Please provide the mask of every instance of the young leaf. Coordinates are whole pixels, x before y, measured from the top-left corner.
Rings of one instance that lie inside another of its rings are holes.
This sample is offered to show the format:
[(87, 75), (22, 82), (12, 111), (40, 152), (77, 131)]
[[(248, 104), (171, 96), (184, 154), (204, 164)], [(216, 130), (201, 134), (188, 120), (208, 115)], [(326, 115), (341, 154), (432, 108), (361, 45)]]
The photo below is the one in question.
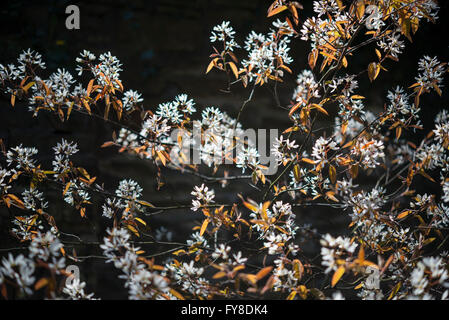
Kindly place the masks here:
[(365, 5), (364, 0), (358, 0), (356, 4), (356, 15), (359, 20), (363, 18), (365, 11)]
[(49, 283), (48, 278), (41, 278), (40, 280), (35, 283), (34, 289), (37, 290), (38, 290), (44, 287)]
[(185, 300), (185, 299), (182, 294), (181, 294), (174, 289), (170, 289), (170, 293), (176, 297), (177, 298), (181, 300)]
[(245, 206), (246, 207), (250, 210), (254, 212), (258, 212), (259, 210), (259, 208), (251, 203), (247, 202), (243, 200), (243, 203)]
[(268, 274), (270, 273), (273, 268), (272, 266), (268, 266), (270, 267), (266, 267), (259, 271), (256, 275), (256, 279), (259, 280), (263, 278)]
[(275, 15), (287, 9), (288, 7), (284, 5), (283, 5), (281, 6), (280, 6), (276, 8), (272, 9), (271, 8), (270, 6), (270, 8), (271, 10), (268, 13), (267, 17), (270, 17)]
[(346, 57), (343, 57), (342, 60), (342, 64), (344, 68), (347, 68), (348, 64)]
[(206, 75), (216, 64), (216, 61), (220, 58), (214, 58), (209, 64), (206, 71)]
[(301, 105), (301, 103), (297, 103), (290, 109), (289, 114), (290, 117), (297, 109), (298, 111), (298, 109)]
[(402, 219), (409, 215), (412, 211), (410, 210), (406, 210), (402, 212), (397, 216), (397, 219)]
[(328, 113), (321, 105), (317, 104), (311, 104), (311, 107), (314, 108), (319, 109), (317, 110), (326, 115), (330, 115)]
[(292, 292), (291, 290), (291, 292), (286, 299), (287, 300), (293, 300), (295, 297), (297, 293), (294, 289)]
[(239, 77), (239, 75), (238, 70), (234, 62), (230, 61), (232, 62), (228, 62), (229, 66), (230, 66), (233, 73), (237, 80)]
[(293, 169), (294, 177), (296, 182), (299, 182), (301, 177), (299, 165), (297, 164), (296, 164)]
[(377, 77), (380, 71), (380, 68), (378, 64), (374, 62), (371, 62), (368, 66), (368, 76), (370, 80), (370, 82), (373, 82)]
[(308, 57), (308, 61), (309, 67), (313, 70), (316, 64), (318, 56), (318, 51), (315, 49), (314, 49), (309, 53)]
[(94, 79), (91, 79), (88, 84), (88, 86), (86, 92), (87, 96), (90, 96), (90, 92), (91, 93), (94, 81)]
[(209, 223), (209, 219), (206, 218), (203, 223), (200, 230), (200, 235), (201, 237), (204, 233)]
[(221, 272), (216, 272), (218, 273), (214, 274), (212, 278), (214, 279), (218, 279), (223, 277), (226, 276), (226, 272), (222, 271), (219, 271)]
[(145, 221), (140, 218), (136, 217), (134, 219), (139, 222), (145, 226), (147, 225)]

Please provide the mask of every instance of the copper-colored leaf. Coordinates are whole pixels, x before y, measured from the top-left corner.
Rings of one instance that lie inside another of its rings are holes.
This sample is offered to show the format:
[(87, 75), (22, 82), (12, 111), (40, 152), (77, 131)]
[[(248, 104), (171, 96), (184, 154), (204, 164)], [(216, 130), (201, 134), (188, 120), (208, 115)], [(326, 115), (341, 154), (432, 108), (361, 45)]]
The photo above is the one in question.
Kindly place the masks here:
[(139, 222), (145, 226), (147, 225), (145, 221), (140, 218), (136, 217), (134, 219)]
[(318, 51), (315, 49), (314, 49), (309, 53), (308, 57), (308, 61), (309, 67), (313, 70), (316, 64), (318, 56)]
[(377, 56), (379, 60), (380, 61), (382, 57), (381, 53), (376, 47), (375, 50)]
[(355, 179), (357, 177), (358, 173), (358, 165), (352, 165), (350, 169), (350, 173), (352, 178)]
[(287, 9), (288, 7), (284, 5), (283, 5), (281, 6), (280, 6), (269, 11), (267, 17), (270, 17), (275, 15)]
[(73, 101), (72, 101), (69, 106), (67, 112), (66, 116), (66, 120), (68, 120), (72, 111), (74, 103)]
[(299, 103), (297, 103), (290, 109), (289, 114), (290, 117), (297, 109), (298, 111), (298, 108), (303, 104)]
[(272, 288), (275, 282), (276, 278), (273, 274), (272, 276), (270, 276), (266, 282), (265, 286), (262, 288), (261, 293), (261, 294), (265, 294), (264, 293)]
[(233, 73), (237, 80), (239, 77), (239, 75), (238, 70), (234, 62), (230, 61), (232, 62), (228, 62), (229, 66), (230, 66)]
[(128, 229), (138, 237), (140, 237), (140, 235), (136, 228), (128, 224), (127, 227)]
[(30, 82), (22, 88), (25, 92), (26, 94), (27, 92), (35, 83), (36, 82), (32, 81)]
[(104, 142), (101, 146), (101, 148), (103, 148), (111, 146), (115, 144), (113, 141), (106, 141), (108, 142)]
[(3, 283), (1, 289), (1, 293), (4, 299), (6, 300), (8, 299), (7, 294), (7, 288), (5, 283)]
[(317, 110), (324, 114), (329, 115), (328, 113), (321, 105), (317, 104), (311, 104), (311, 105), (312, 108), (319, 109)]
[(291, 290), (291, 292), (286, 299), (287, 300), (293, 300), (295, 297), (297, 293), (294, 289), (292, 292)]
[(200, 235), (201, 237), (204, 233), (209, 223), (209, 219), (205, 219), (201, 227), (200, 231)]
[(397, 127), (396, 130), (396, 139), (397, 141), (400, 137), (402, 132), (402, 127)]
[(219, 58), (214, 58), (209, 64), (206, 71), (206, 74), (215, 66), (216, 62)]
[(299, 21), (298, 13), (296, 7), (292, 4), (290, 4), (288, 8), (290, 12), (291, 12), (294, 19), (295, 24), (297, 25)]
[(146, 206), (154, 208), (155, 206), (152, 204), (146, 201), (141, 200), (137, 200), (138, 203), (143, 205)]
[(356, 3), (356, 13), (357, 17), (359, 20), (363, 18), (365, 11), (365, 0), (358, 0)]
[(342, 64), (344, 68), (347, 68), (348, 64), (346, 57), (343, 57), (342, 60)]
[(48, 278), (41, 278), (40, 280), (35, 283), (34, 289), (37, 290), (38, 290), (46, 286), (49, 282)]
[(185, 299), (182, 294), (181, 294), (174, 289), (170, 289), (170, 293), (176, 297), (177, 298), (181, 300), (185, 300)]
[(412, 211), (410, 210), (406, 210), (402, 212), (397, 216), (397, 219), (402, 219), (409, 215)]
[(270, 201), (266, 201), (262, 206), (261, 214), (262, 218), (266, 221), (268, 220), (268, 217), (267, 210), (271, 202)]
[(90, 115), (91, 113), (91, 109), (88, 103), (84, 98), (82, 101), (84, 106), (88, 112)]
[(268, 266), (270, 267), (266, 267), (259, 271), (256, 275), (256, 279), (259, 280), (263, 278), (270, 273), (273, 268), (272, 266)]
[(71, 182), (68, 182), (65, 187), (62, 195), (64, 196), (68, 190), (71, 184)]
[(331, 286), (334, 287), (338, 282), (341, 278), (345, 272), (345, 268), (344, 266), (340, 266), (335, 272), (333, 275), (331, 283)]
[(316, 162), (313, 160), (306, 158), (302, 158), (301, 161), (311, 164), (315, 164)]
[(340, 11), (344, 9), (344, 8), (343, 4), (341, 0), (336, 0), (338, 6)]
[(368, 76), (371, 82), (374, 81), (377, 77), (380, 71), (380, 69), (379, 65), (375, 62), (371, 62), (368, 66)]
[(326, 196), (330, 199), (335, 202), (339, 202), (337, 198), (335, 196), (335, 192), (331, 191), (327, 191), (326, 194)]
[(94, 79), (91, 79), (88, 84), (88, 86), (86, 92), (87, 96), (90, 96), (90, 92), (91, 93), (94, 82)]
[(336, 170), (336, 168), (332, 165), (330, 165), (329, 168), (329, 176), (331, 180), (332, 183), (335, 184), (337, 175)]
[(214, 274), (212, 278), (214, 279), (218, 279), (223, 277), (226, 276), (226, 272), (222, 271), (219, 271), (221, 272), (216, 272), (218, 273)]
[(365, 253), (363, 245), (362, 245), (359, 250), (358, 257), (359, 263), (363, 263), (363, 262), (365, 259)]
[(299, 280), (298, 281), (301, 279), (304, 273), (304, 267), (302, 263), (299, 259), (294, 259), (293, 262), (293, 269), (295, 278)]
[(301, 176), (300, 172), (300, 168), (298, 164), (296, 164), (293, 169), (294, 177), (295, 181), (298, 182), (300, 181)]
[(398, 282), (392, 290), (390, 295), (389, 296), (387, 300), (391, 300), (397, 293), (401, 287), (402, 283), (403, 282)]
[(123, 92), (124, 88), (121, 82), (119, 81), (121, 80), (115, 79), (115, 82), (119, 85), (120, 89), (121, 92), (122, 90)]
[(254, 212), (258, 212), (259, 210), (259, 208), (255, 205), (249, 202), (243, 201), (243, 203), (245, 206), (246, 207), (252, 211)]
[(159, 158), (164, 166), (166, 165), (166, 159), (164, 155), (161, 151), (157, 150), (156, 152)]

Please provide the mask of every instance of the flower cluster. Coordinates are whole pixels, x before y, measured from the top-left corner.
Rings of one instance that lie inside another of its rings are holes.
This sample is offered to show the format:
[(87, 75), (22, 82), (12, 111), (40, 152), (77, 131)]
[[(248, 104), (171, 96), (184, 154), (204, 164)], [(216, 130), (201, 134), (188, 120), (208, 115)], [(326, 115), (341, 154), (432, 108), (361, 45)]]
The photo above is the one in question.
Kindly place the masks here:
[(271, 29), (269, 34), (266, 35), (252, 31), (247, 37), (245, 43), (245, 49), (248, 53), (248, 57), (246, 60), (242, 60), (242, 64), (248, 71), (249, 81), (263, 79), (266, 83), (269, 78), (272, 79), (281, 78), (283, 74), (283, 71), (281, 66), (290, 64), (293, 62), (293, 58), (289, 56), (290, 47), (289, 49), (290, 37), (294, 34), (287, 23), (278, 20), (272, 23), (276, 29)]
[(220, 41), (224, 43), (224, 50), (226, 51), (228, 50), (233, 52), (234, 48), (239, 48), (239, 46), (235, 40), (234, 38), (235, 32), (231, 26), (229, 21), (224, 21), (219, 25), (214, 26), (212, 33), (211, 31), (210, 42), (213, 43), (217, 41)]
[(6, 154), (8, 166), (12, 166), (17, 169), (29, 170), (35, 168), (35, 161), (32, 157), (38, 153), (38, 151), (35, 147), (22, 147), (22, 143), (18, 146), (10, 149)]

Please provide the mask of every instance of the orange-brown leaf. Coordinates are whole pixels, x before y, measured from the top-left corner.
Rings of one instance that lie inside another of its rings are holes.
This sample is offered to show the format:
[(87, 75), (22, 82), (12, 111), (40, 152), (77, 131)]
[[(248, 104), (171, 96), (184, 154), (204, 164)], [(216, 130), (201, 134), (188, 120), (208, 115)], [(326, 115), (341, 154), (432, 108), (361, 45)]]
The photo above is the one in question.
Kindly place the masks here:
[(340, 266), (335, 272), (333, 275), (331, 283), (331, 286), (334, 287), (338, 282), (341, 278), (345, 272), (345, 268), (344, 266)]
[(410, 210), (406, 210), (402, 212), (397, 216), (397, 219), (402, 219), (409, 215), (412, 211)]
[(94, 81), (94, 79), (91, 79), (88, 84), (88, 86), (86, 92), (87, 96), (90, 96), (90, 92), (91, 93)]
[(223, 277), (226, 276), (226, 272), (222, 271), (219, 271), (221, 272), (216, 272), (218, 273), (214, 274), (212, 278), (214, 279), (218, 279)]
[(206, 74), (215, 66), (216, 62), (219, 58), (214, 58), (209, 64), (206, 71)]
[(311, 104), (311, 107), (314, 108), (319, 109), (317, 110), (324, 114), (329, 115), (328, 113), (321, 105), (317, 104)]
[(368, 66), (368, 76), (370, 80), (370, 82), (373, 82), (377, 77), (380, 71), (380, 66), (375, 62), (371, 62)]
[(182, 294), (181, 294), (174, 289), (170, 289), (170, 293), (176, 297), (177, 298), (181, 300), (185, 300), (185, 299)]
[(337, 175), (336, 170), (336, 168), (332, 165), (330, 165), (329, 168), (329, 176), (332, 183), (335, 184)]

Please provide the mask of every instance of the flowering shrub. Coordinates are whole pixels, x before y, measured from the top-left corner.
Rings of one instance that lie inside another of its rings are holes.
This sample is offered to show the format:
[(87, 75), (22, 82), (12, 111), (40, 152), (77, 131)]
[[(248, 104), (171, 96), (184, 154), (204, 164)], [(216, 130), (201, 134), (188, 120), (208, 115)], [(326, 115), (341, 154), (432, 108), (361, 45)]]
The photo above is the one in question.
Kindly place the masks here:
[[(121, 129), (102, 145), (151, 163), (158, 169), (155, 178), (160, 189), (165, 185), (162, 167), (202, 179), (203, 183), (192, 186), (184, 204), (162, 207), (143, 197), (143, 188), (133, 179), (120, 180), (115, 190), (77, 164), (72, 157), (83, 149), (76, 142), (63, 139), (54, 148), (52, 164), (39, 163), (36, 158), (39, 150), (32, 146), (1, 146), (0, 187), (0, 204), (10, 210), (11, 233), (26, 250), (20, 254), (7, 253), (0, 263), (0, 291), (4, 299), (43, 296), (47, 298), (99, 299), (72, 270), (82, 267), (86, 258), (69, 249), (70, 244), (87, 244), (80, 237), (60, 228), (43, 186), (52, 185), (58, 189), (59, 199), (75, 209), (81, 219), (97, 215), (105, 217), (105, 236), (98, 242), (93, 242), (101, 254), (96, 257), (120, 271), (119, 277), (130, 299), (209, 299), (216, 298), (341, 299), (447, 299), (449, 294), (449, 252), (444, 250), (449, 224), (449, 113), (443, 109), (437, 116), (433, 128), (424, 128), (420, 119), (421, 110), (420, 97), (426, 94), (442, 95), (444, 76), (449, 67), (437, 57), (425, 56), (417, 62), (415, 83), (401, 83), (388, 91), (382, 112), (368, 111), (358, 85), (359, 78), (367, 77), (373, 84), (389, 59), (397, 63), (406, 45), (424, 22), (437, 22), (439, 8), (435, 0), (318, 0), (313, 2), (314, 16), (300, 19), (302, 6), (297, 1), (275, 0), (268, 9), (268, 17), (277, 16), (266, 34), (252, 31), (240, 45), (230, 22), (224, 21), (211, 30), (212, 53), (205, 72), (223, 72), (227, 77), (227, 89), (243, 85), (249, 92), (237, 115), (230, 115), (215, 106), (199, 107), (188, 94), (181, 94), (153, 109), (144, 107), (144, 99), (138, 91), (125, 89), (120, 79), (123, 64), (109, 52), (97, 56), (85, 49), (76, 60), (78, 75), (91, 79), (85, 83), (60, 68), (45, 79), (40, 76), (46, 67), (40, 54), (30, 49), (20, 54), (16, 64), (0, 65), (0, 83), (12, 106), (22, 99), (34, 117), (46, 112), (67, 123), (73, 111), (117, 126)], [(259, 86), (271, 86), (278, 105), (292, 124), (264, 148), (255, 138), (239, 121), (245, 107)], [(297, 216), (298, 210), (309, 211), (315, 206), (335, 208), (351, 219), (348, 235), (320, 234), (312, 225), (304, 224)], [(157, 214), (169, 215), (173, 210), (182, 210), (198, 219), (189, 239), (175, 243), (169, 226), (153, 229), (147, 218)], [(310, 45), (307, 70), (300, 72), (288, 106), (281, 106), (277, 89), (292, 71), (294, 59), (290, 54), (290, 45), (295, 42)], [(372, 51), (376, 61), (365, 61), (366, 67), (354, 74), (347, 73), (352, 57), (365, 47)], [(242, 180), (248, 188), (231, 198), (219, 196), (231, 180)], [(421, 194), (414, 190), (424, 179), (429, 185), (441, 187), (438, 194)], [(331, 130), (316, 127), (318, 117), (330, 118), (333, 112), (335, 116)], [(310, 245), (319, 246), (319, 256), (309, 256), (303, 248)], [(408, 142), (407, 137), (424, 131), (424, 139), (418, 143)], [(101, 213), (95, 210), (93, 204), (99, 194), (102, 198)], [(250, 199), (245, 193), (258, 189), (258, 198)], [(166, 250), (153, 252), (154, 244)], [(268, 164), (264, 153), (271, 152)]]

